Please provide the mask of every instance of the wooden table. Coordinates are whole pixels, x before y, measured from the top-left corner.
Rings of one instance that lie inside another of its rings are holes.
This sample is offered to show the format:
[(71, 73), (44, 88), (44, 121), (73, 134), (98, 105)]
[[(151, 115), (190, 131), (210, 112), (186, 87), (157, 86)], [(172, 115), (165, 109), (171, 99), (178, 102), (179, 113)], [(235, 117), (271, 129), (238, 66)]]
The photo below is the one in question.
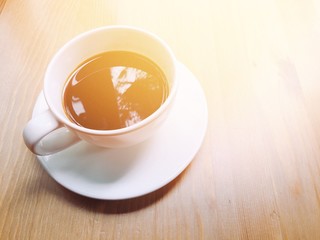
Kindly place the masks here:
[[(72, 0), (0, 0), (0, 235), (1, 239), (215, 239), (320, 239), (320, 5), (318, 1), (262, 0), (223, 0), (169, 0), (157, 1), (137, 0), (133, 1), (115, 0), (78, 1)], [(144, 28), (157, 34), (169, 43), (179, 60), (193, 72), (204, 89), (208, 103), (209, 117), (208, 129), (202, 146), (189, 167), (171, 183), (148, 195), (132, 199), (115, 201), (90, 199), (73, 193), (56, 183), (40, 165), (35, 156), (25, 147), (22, 137), (23, 127), (30, 118), (37, 97), (43, 86), (43, 78), (46, 67), (55, 52), (65, 43), (78, 34), (93, 28), (112, 24), (125, 24)]]

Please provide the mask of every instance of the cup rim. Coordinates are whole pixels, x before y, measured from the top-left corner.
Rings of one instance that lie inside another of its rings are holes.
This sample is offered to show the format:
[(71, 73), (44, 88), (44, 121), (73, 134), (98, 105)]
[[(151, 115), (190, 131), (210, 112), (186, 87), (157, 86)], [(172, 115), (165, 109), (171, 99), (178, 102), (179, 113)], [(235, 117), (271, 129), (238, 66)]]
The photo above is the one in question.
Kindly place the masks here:
[[(149, 124), (159, 117), (169, 106), (173, 100), (176, 94), (178, 87), (178, 78), (176, 77), (176, 73), (177, 61), (171, 49), (166, 42), (159, 37), (153, 33), (143, 29), (136, 27), (125, 25), (110, 25), (108, 26), (98, 27), (82, 33), (76, 36), (63, 45), (56, 53), (50, 61), (45, 74), (44, 89), (44, 95), (47, 103), (51, 111), (57, 119), (67, 127), (75, 130), (79, 132), (86, 133), (94, 135), (120, 135), (126, 133), (132, 132), (141, 128)], [(131, 30), (145, 34), (152, 38), (161, 44), (166, 50), (172, 61), (173, 67), (173, 80), (171, 88), (168, 96), (164, 102), (157, 110), (147, 117), (141, 121), (127, 127), (117, 129), (107, 130), (100, 130), (87, 128), (76, 124), (69, 120), (65, 115), (60, 113), (55, 107), (53, 102), (51, 101), (49, 90), (46, 86), (47, 79), (48, 79), (47, 75), (53, 67), (54, 60), (59, 57), (59, 55), (63, 53), (65, 49), (70, 47), (73, 44), (83, 38), (94, 33), (100, 32), (114, 29)]]

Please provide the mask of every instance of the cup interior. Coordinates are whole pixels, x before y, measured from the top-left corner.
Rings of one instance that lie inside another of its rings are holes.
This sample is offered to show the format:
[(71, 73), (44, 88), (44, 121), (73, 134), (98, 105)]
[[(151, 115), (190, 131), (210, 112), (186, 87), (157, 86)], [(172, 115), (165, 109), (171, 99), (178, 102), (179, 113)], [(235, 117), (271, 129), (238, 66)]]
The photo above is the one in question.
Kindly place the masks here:
[[(51, 61), (48, 67), (45, 75), (44, 90), (45, 97), (49, 107), (53, 113), (61, 122), (70, 127), (83, 131), (102, 131), (98, 130), (90, 130), (79, 126), (69, 120), (65, 115), (62, 103), (62, 96), (65, 83), (68, 77), (78, 65), (87, 59), (97, 54), (108, 51), (129, 51), (141, 54), (155, 62), (162, 70), (166, 77), (169, 87), (169, 96), (161, 107), (148, 118), (144, 119), (141, 123), (149, 121), (162, 111), (171, 100), (176, 90), (177, 86), (175, 75), (175, 59), (167, 44), (153, 34), (147, 32), (143, 30), (130, 27), (119, 26), (113, 27), (105, 27), (92, 30), (78, 36), (63, 46), (56, 54)], [(105, 131), (117, 131), (115, 130), (102, 130)], [(122, 128), (117, 130), (125, 131)], [(134, 127), (135, 125), (129, 126)]]

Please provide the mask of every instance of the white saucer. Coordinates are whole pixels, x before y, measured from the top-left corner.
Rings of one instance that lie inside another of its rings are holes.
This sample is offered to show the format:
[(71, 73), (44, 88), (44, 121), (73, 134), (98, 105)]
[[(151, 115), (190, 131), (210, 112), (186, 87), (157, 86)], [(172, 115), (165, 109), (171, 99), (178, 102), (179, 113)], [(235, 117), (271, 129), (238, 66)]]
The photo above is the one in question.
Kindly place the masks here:
[[(98, 199), (124, 199), (136, 197), (152, 192), (164, 186), (178, 176), (188, 165), (192, 160), (199, 149), (203, 140), (206, 131), (208, 114), (206, 100), (203, 92), (197, 80), (194, 76), (183, 64), (179, 63), (178, 70), (178, 76), (180, 79), (180, 84), (175, 104), (169, 117), (155, 136), (145, 142), (130, 148), (122, 149), (107, 149), (94, 146), (81, 142), (59, 153), (47, 156), (37, 156), (38, 160), (50, 175), (54, 179), (63, 186), (72, 191), (85, 196)], [(33, 113), (33, 116), (48, 108), (45, 101), (42, 92), (37, 100)]]

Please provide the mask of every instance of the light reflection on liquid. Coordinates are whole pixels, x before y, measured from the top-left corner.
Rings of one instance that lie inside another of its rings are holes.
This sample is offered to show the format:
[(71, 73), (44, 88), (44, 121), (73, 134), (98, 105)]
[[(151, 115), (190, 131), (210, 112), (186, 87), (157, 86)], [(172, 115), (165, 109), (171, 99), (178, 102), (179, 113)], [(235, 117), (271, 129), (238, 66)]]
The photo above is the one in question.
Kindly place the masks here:
[[(95, 58), (93, 58), (86, 62), (73, 73), (65, 89), (64, 98), (65, 109), (70, 119), (80, 125), (88, 128), (97, 129), (114, 129), (121, 128), (132, 125), (139, 122), (157, 110), (167, 97), (167, 84), (161, 71), (149, 62), (138, 55), (140, 62), (134, 59), (125, 66), (117, 64), (112, 66), (108, 66), (105, 61), (104, 57), (99, 55)], [(138, 63), (141, 69), (136, 67)]]

